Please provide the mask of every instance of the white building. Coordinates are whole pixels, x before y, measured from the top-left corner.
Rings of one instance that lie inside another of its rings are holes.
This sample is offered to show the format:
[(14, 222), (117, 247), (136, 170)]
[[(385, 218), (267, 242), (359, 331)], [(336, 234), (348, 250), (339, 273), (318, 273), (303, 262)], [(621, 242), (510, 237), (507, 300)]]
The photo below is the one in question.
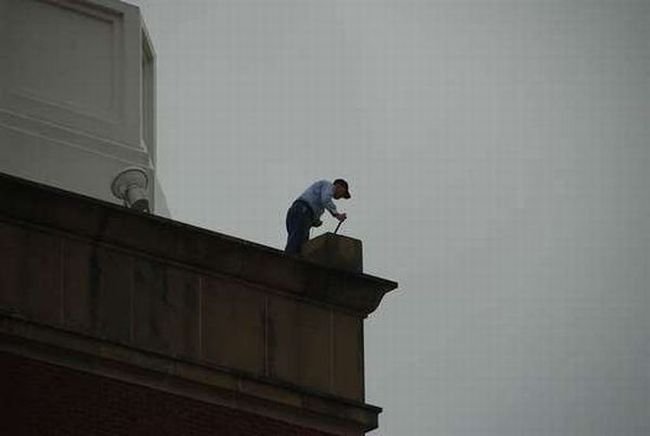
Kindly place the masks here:
[(155, 54), (138, 8), (116, 0), (0, 0), (0, 171), (104, 200), (168, 216), (164, 198), (156, 179)]

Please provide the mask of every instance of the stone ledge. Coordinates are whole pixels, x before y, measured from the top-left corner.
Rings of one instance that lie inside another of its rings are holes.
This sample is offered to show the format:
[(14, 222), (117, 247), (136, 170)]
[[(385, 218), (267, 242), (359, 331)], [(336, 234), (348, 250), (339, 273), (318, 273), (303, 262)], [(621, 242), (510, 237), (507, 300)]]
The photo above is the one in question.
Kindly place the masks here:
[(350, 272), (323, 266), (308, 260), (286, 255), (279, 250), (156, 216), (144, 214), (99, 200), (0, 173), (0, 220), (9, 220), (61, 232), (93, 242), (110, 244), (118, 247), (191, 267), (204, 269), (293, 294), (322, 303), (332, 304), (365, 317), (375, 310), (386, 293), (397, 288), (397, 283), (366, 274)]
[(357, 239), (328, 232), (310, 240), (302, 246), (302, 253), (304, 257), (317, 263), (332, 268), (339, 269), (356, 273), (362, 273), (363, 269), (362, 254), (362, 241)]
[(201, 401), (251, 412), (340, 435), (358, 435), (376, 428), (381, 408), (308, 390), (301, 387), (262, 378), (257, 378), (228, 369), (209, 367), (131, 348), (0, 314), (0, 350), (49, 363), (157, 389)]

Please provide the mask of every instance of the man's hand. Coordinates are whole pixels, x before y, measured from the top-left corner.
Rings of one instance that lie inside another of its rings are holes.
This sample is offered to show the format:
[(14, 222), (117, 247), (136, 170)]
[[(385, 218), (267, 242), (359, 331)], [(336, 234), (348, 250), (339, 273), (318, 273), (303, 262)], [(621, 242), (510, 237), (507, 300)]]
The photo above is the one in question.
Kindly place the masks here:
[(336, 218), (341, 222), (347, 219), (347, 217), (346, 213), (338, 213), (333, 216)]

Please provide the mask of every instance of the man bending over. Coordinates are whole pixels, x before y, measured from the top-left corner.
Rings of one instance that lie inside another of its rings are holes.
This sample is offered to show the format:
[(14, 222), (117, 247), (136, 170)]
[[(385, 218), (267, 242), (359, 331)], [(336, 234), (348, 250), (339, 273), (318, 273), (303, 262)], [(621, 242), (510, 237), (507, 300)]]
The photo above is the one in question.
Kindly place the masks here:
[(323, 224), (320, 218), (325, 210), (341, 222), (347, 218), (346, 213), (339, 213), (332, 199), (348, 199), (351, 197), (347, 182), (342, 179), (336, 179), (333, 183), (326, 180), (322, 180), (314, 183), (299, 197), (293, 203), (287, 212), (286, 223), (288, 237), (285, 252), (289, 254), (299, 254), (304, 243), (308, 241), (311, 226), (317, 227)]

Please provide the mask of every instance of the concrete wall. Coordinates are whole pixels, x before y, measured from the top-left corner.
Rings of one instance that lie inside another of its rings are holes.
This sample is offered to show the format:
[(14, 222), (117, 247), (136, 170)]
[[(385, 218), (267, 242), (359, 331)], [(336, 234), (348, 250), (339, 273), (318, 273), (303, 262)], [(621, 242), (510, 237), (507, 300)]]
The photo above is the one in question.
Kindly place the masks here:
[(153, 206), (155, 179), (155, 55), (137, 8), (115, 0), (0, 0), (0, 127), (0, 171), (59, 187), (108, 201), (121, 203), (111, 192), (111, 182), (120, 171), (133, 166), (141, 168), (149, 175), (149, 201)]

